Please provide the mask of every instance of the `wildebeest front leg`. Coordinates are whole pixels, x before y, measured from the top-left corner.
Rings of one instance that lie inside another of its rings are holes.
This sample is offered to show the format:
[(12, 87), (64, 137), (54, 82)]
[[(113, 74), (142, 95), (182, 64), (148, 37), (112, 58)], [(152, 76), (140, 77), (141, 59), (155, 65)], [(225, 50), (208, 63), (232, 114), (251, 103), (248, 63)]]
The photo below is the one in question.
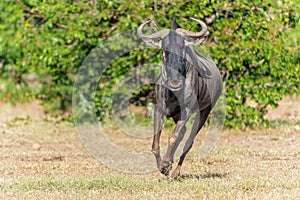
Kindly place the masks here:
[(155, 156), (157, 164), (157, 167), (160, 168), (161, 164), (160, 147), (159, 142), (163, 124), (163, 116), (160, 110), (155, 106), (154, 115), (154, 134), (152, 147), (152, 151)]
[(175, 178), (179, 176), (180, 174), (180, 170), (183, 162), (187, 154), (191, 148), (194, 142), (196, 136), (204, 124), (209, 114), (211, 109), (210, 106), (208, 107), (202, 111), (197, 113), (197, 114), (194, 121), (190, 136), (189, 137), (187, 140), (183, 149), (182, 156), (181, 154), (180, 159), (176, 168), (173, 172), (171, 176), (173, 178)]
[(188, 121), (189, 117), (189, 115), (184, 115), (186, 114), (182, 115), (180, 119), (177, 121), (176, 126), (172, 134), (169, 139), (169, 143), (168, 146), (167, 151), (165, 154), (162, 162), (160, 168), (161, 173), (162, 173), (167, 176), (172, 168), (172, 165), (174, 157), (175, 152), (184, 135), (186, 131), (186, 122)]

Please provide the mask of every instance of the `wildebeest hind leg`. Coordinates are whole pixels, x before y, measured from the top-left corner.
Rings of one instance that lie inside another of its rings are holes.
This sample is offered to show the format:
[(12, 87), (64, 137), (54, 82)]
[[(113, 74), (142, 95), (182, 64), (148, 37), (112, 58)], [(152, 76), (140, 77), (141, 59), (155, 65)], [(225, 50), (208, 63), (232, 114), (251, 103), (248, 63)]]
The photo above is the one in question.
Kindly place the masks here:
[(191, 132), (191, 133), (184, 146), (182, 156), (181, 154), (180, 159), (176, 168), (173, 172), (171, 176), (173, 178), (175, 178), (179, 176), (180, 174), (180, 170), (183, 162), (187, 154), (191, 148), (194, 142), (194, 140), (196, 136), (204, 124), (210, 112), (211, 108), (209, 107), (207, 107), (207, 108), (200, 112), (198, 112), (195, 118)]

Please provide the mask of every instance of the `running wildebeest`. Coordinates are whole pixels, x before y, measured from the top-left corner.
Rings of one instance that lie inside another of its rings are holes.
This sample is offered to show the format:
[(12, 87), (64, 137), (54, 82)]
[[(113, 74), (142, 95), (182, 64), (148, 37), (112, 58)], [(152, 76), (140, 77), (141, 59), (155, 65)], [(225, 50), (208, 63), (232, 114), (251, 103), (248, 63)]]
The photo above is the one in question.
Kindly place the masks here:
[[(213, 61), (196, 53), (192, 45), (202, 44), (206, 39), (208, 35), (207, 27), (205, 23), (198, 19), (190, 18), (199, 23), (202, 29), (200, 32), (191, 32), (180, 27), (177, 23), (175, 18), (173, 18), (171, 30), (165, 29), (149, 35), (144, 35), (143, 30), (144, 26), (152, 21), (150, 20), (146, 21), (138, 27), (137, 34), (146, 44), (158, 47), (162, 49), (162, 65), (161, 72), (155, 87), (154, 131), (152, 150), (155, 156), (157, 162), (157, 166), (161, 173), (168, 176), (172, 166), (175, 151), (185, 135), (186, 129), (186, 123), (192, 114), (197, 113), (194, 121), (191, 132), (185, 144), (178, 164), (171, 177), (176, 178), (180, 173), (180, 169), (185, 158), (192, 146), (196, 136), (204, 124), (210, 112), (220, 95), (222, 90), (222, 79), (219, 70)], [(160, 154), (160, 147), (159, 142), (163, 124), (163, 116), (171, 117), (177, 125), (170, 136), (167, 150), (162, 160)]]

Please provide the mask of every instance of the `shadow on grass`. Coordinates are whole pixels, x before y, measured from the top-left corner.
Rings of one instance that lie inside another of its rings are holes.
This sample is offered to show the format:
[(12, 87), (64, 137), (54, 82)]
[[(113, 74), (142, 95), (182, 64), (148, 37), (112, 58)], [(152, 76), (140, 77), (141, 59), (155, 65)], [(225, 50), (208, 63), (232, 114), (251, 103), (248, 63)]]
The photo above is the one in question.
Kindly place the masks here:
[(183, 174), (178, 177), (178, 179), (184, 180), (185, 179), (195, 179), (199, 180), (201, 179), (216, 178), (223, 178), (227, 176), (227, 175), (225, 172), (224, 174), (218, 173), (214, 173), (206, 172), (208, 173), (197, 175), (199, 174)]

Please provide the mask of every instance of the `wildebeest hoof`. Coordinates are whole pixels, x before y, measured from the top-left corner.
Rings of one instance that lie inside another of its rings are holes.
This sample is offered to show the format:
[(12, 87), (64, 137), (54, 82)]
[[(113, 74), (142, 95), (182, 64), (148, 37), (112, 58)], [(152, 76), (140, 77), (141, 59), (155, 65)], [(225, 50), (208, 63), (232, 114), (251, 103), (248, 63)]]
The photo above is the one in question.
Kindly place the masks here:
[(175, 179), (179, 177), (180, 173), (180, 170), (176, 168), (173, 172), (171, 176), (171, 178)]
[(172, 167), (172, 163), (171, 162), (163, 161), (160, 168), (160, 172), (165, 175), (168, 176), (170, 171), (171, 171)]

